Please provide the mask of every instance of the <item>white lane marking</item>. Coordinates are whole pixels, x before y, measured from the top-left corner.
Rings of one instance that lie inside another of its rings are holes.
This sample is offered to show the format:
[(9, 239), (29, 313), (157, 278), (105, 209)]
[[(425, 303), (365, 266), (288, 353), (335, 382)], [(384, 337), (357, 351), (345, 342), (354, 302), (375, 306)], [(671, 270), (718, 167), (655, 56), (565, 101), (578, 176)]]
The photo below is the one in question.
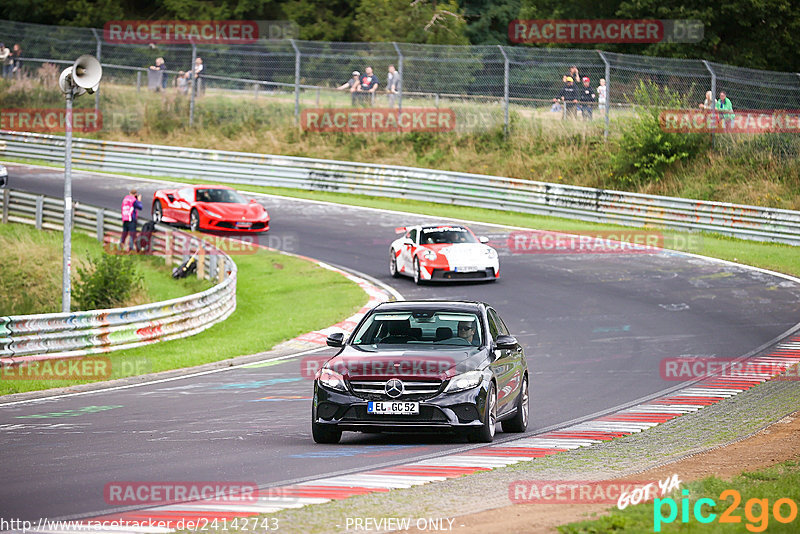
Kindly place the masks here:
[(277, 361), (296, 357), (321, 351), (329, 347), (319, 347), (317, 348), (277, 357), (225, 367), (178, 376), (155, 380), (147, 382), (117, 386), (94, 390), (56, 395), (52, 396), (9, 402), (0, 404), (0, 407), (12, 406), (21, 404), (41, 402), (69, 397), (123, 390), (133, 388), (146, 386), (212, 374), (224, 372), (245, 367), (254, 363), (259, 363)]

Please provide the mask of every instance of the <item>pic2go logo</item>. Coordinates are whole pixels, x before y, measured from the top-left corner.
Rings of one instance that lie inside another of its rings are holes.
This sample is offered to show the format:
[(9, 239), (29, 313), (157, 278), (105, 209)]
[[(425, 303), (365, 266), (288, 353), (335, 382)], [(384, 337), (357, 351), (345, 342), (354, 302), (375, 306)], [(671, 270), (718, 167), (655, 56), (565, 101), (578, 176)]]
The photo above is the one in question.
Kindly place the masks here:
[[(704, 511), (704, 505), (711, 509), (717, 507), (717, 502), (710, 498), (702, 498), (697, 500), (692, 507), (688, 499), (689, 490), (683, 489), (682, 493), (683, 497), (680, 501), (680, 506), (672, 497), (654, 499), (653, 524), (654, 532), (661, 532), (663, 524), (669, 524), (675, 521), (680, 510), (681, 522), (685, 524), (690, 522), (690, 508), (695, 520), (706, 525), (716, 520), (718, 515), (709, 510)], [(789, 498), (782, 498), (775, 501), (770, 510), (769, 499), (750, 498), (745, 504), (744, 511), (747, 522), (744, 527), (751, 532), (763, 532), (768, 528), (770, 513), (775, 520), (783, 524), (791, 523), (797, 518), (798, 512), (797, 503)], [(738, 490), (729, 489), (720, 493), (719, 498), (721, 502), (731, 497), (732, 501), (724, 512), (719, 515), (718, 523), (727, 523), (738, 524), (742, 523), (742, 517), (735, 514), (742, 500)], [(665, 506), (668, 510), (665, 516)]]

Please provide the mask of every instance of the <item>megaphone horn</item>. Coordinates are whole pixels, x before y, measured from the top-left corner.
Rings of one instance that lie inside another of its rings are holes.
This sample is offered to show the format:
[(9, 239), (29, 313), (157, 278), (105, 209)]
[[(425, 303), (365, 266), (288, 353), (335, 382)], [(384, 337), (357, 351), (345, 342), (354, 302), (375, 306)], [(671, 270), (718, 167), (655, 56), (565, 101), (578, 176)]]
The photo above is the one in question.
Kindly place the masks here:
[(85, 89), (91, 89), (97, 86), (102, 76), (102, 69), (101, 65), (97, 59), (90, 55), (82, 55), (76, 59), (73, 65), (72, 77), (76, 85)]

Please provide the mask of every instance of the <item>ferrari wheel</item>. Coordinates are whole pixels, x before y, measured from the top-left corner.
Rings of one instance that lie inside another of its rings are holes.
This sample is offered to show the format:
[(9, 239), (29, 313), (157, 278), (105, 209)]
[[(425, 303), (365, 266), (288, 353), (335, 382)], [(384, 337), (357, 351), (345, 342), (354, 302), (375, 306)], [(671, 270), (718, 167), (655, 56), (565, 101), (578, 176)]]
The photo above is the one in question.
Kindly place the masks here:
[(152, 207), (152, 218), (153, 222), (158, 223), (162, 222), (163, 215), (163, 211), (161, 203), (159, 200), (156, 200)]
[(396, 257), (394, 250), (390, 250), (390, 254), (389, 269), (390, 273), (393, 278), (398, 278), (400, 275), (397, 268)]
[(197, 210), (193, 208), (190, 214), (190, 231), (200, 231), (200, 221), (199, 214)]

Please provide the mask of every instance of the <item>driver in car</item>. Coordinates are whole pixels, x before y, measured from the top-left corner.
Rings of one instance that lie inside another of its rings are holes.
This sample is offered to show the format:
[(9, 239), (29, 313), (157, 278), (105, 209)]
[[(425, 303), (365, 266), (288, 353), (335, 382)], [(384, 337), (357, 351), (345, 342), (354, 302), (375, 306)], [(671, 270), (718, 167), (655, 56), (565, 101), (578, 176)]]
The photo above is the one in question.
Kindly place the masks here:
[(469, 342), (470, 344), (474, 344), (475, 327), (475, 323), (471, 321), (460, 321), (457, 330), (458, 330), (457, 335), (462, 338)]

